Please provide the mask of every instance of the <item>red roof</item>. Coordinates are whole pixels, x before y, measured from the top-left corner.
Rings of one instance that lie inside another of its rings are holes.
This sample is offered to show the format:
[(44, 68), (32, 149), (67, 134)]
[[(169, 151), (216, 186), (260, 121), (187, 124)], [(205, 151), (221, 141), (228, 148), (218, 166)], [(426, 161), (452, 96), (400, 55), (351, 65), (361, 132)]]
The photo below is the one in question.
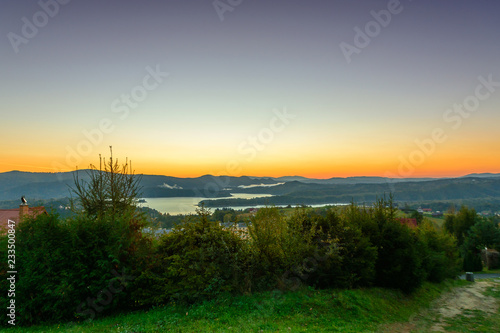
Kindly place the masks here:
[[(17, 224), (19, 221), (19, 214), (20, 208), (15, 208), (17, 209), (0, 209), (0, 233), (1, 235), (5, 229), (6, 231), (8, 224), (8, 220), (11, 220), (16, 222)], [(40, 214), (45, 213), (46, 213), (46, 211), (44, 207), (29, 207), (28, 213), (29, 215), (34, 217)]]
[(417, 223), (417, 219), (413, 218), (398, 218), (401, 224), (406, 225), (410, 228), (417, 228), (418, 224)]

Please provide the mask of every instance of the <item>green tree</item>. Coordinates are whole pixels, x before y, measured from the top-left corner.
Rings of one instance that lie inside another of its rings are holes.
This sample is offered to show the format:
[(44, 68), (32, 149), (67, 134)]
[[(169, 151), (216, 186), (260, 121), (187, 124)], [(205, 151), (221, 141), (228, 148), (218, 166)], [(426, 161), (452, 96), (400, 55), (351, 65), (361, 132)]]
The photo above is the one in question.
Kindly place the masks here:
[(422, 266), (421, 245), (413, 231), (396, 220), (396, 210), (392, 202), (392, 196), (388, 200), (384, 199), (380, 199), (370, 208), (364, 208), (351, 205), (347, 211), (350, 223), (357, 223), (361, 228), (362, 232), (378, 250), (378, 254), (375, 266), (375, 284), (383, 287), (396, 288), (400, 289), (405, 292), (411, 292), (421, 285), (425, 277), (425, 272)]
[(313, 268), (309, 267), (308, 258), (312, 257), (314, 252), (313, 239), (315, 232), (315, 226), (311, 222), (303, 208), (297, 208), (291, 217), (287, 218), (275, 207), (260, 208), (256, 215), (252, 217), (249, 227), (252, 277), (256, 289), (268, 289), (278, 287), (284, 289), (291, 289), (296, 288), (299, 281), (306, 281), (308, 273)]
[[(136, 210), (137, 184), (130, 166), (126, 163), (121, 169), (112, 156), (106, 167), (89, 171), (89, 181), (80, 181), (76, 175), (74, 192), (78, 196), (73, 206), (79, 205), (78, 213), (64, 220), (53, 214), (42, 214), (34, 218), (28, 218), (20, 224), (16, 232), (18, 242), (23, 245), (16, 249), (19, 262), (18, 269), (21, 273), (18, 284), (21, 324), (30, 325), (46, 321), (57, 321), (92, 318), (102, 312), (130, 307), (129, 287), (122, 291), (125, 286), (117, 276), (136, 276), (142, 271), (150, 253), (151, 240), (141, 235), (146, 219)], [(110, 284), (114, 286), (115, 294), (106, 293), (107, 299), (101, 299)], [(88, 302), (97, 302), (95, 307)]]
[(77, 172), (74, 179), (73, 193), (76, 194), (76, 200), (72, 200), (72, 206), (77, 213), (73, 222), (78, 224), (80, 220), (86, 221), (90, 220), (110, 226), (120, 232), (119, 241), (114, 246), (120, 249), (117, 259), (123, 267), (140, 271), (141, 267), (145, 262), (144, 257), (150, 252), (151, 240), (143, 236), (142, 229), (147, 225), (147, 219), (143, 211), (137, 208), (140, 190), (139, 183), (140, 177), (136, 176), (127, 158), (125, 163), (120, 165), (118, 160), (113, 157), (112, 149), (110, 145), (110, 157), (107, 161), (99, 155), (99, 169), (92, 164), (87, 172), (88, 180), (80, 179)]
[(423, 266), (426, 272), (427, 280), (434, 282), (440, 282), (447, 278), (453, 278), (457, 276), (461, 269), (462, 263), (456, 242), (456, 238), (449, 233), (443, 230), (437, 230), (432, 223), (425, 221), (417, 228), (417, 235), (422, 244), (421, 253), (422, 251)]
[(266, 289), (270, 286), (274, 286), (282, 275), (287, 269), (284, 264), (285, 262), (286, 249), (284, 245), (287, 235), (287, 222), (276, 207), (267, 207), (259, 209), (255, 216), (251, 217), (251, 223), (248, 228), (250, 236), (253, 274), (257, 276), (259, 289)]
[(378, 259), (376, 265), (376, 282), (379, 286), (393, 288), (398, 288), (407, 293), (412, 291), (419, 287), (425, 278), (425, 272), (422, 266), (422, 258), (418, 241), (416, 237), (408, 227), (393, 221), (388, 221), (383, 226), (381, 232), (381, 239), (380, 243), (374, 244), (378, 246)]
[(500, 249), (500, 229), (497, 223), (491, 219), (489, 220), (483, 219), (471, 227), (464, 242), (461, 247), (461, 249), (464, 259), (464, 270), (469, 271), (478, 271), (482, 270), (481, 253), (481, 249), (489, 248)]
[(468, 232), (470, 228), (478, 222), (482, 220), (477, 214), (474, 208), (470, 209), (466, 206), (462, 206), (458, 212), (454, 215), (448, 215), (446, 216), (444, 225), (446, 230), (452, 234), (457, 238), (457, 242), (460, 247), (463, 244)]
[(412, 212), (410, 216), (411, 218), (415, 218), (417, 222), (418, 226), (419, 225), (423, 222), (423, 218), (424, 218), (423, 214), (418, 212), (419, 211), (416, 210), (412, 211)]
[(471, 227), (468, 233), (468, 239), (474, 243), (476, 248), (481, 249), (487, 248), (500, 249), (500, 228), (498, 224), (492, 219), (483, 219)]
[(106, 216), (116, 216), (125, 214), (135, 213), (140, 192), (139, 183), (141, 178), (136, 176), (127, 158), (126, 164), (120, 165), (117, 159), (114, 159), (112, 153), (112, 147), (110, 147), (110, 159), (107, 161), (100, 156), (99, 160), (99, 168), (92, 164), (86, 172), (88, 180), (80, 178), (78, 170), (74, 176), (74, 187), (71, 188), (72, 193), (76, 195), (76, 200), (72, 200), (72, 205), (76, 210), (83, 209), (86, 215), (99, 218)]
[(317, 250), (319, 262), (316, 272), (313, 273), (313, 279), (312, 283), (319, 287), (326, 287), (349, 288), (369, 285), (373, 282), (375, 275), (375, 264), (377, 260), (377, 250), (370, 241), (368, 236), (363, 234), (359, 225), (348, 218), (353, 216), (345, 214), (345, 211), (339, 214), (336, 209), (330, 209), (325, 217), (316, 215), (319, 240), (317, 242)]
[(223, 218), (223, 222), (227, 222), (226, 223), (230, 222), (234, 222), (235, 220), (235, 215), (231, 213), (226, 213), (228, 214), (225, 214)]

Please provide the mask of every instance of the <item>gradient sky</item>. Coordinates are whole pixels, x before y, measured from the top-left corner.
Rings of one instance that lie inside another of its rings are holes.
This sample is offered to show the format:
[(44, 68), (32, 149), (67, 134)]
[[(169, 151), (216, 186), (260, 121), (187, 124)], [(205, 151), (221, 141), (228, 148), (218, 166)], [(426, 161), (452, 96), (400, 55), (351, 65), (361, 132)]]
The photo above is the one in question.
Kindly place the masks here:
[[(274, 0), (219, 0), (219, 13), (212, 0), (134, 1), (73, 0), (66, 4), (54, 6), (55, 0), (42, 0), (50, 13), (46, 15), (38, 1), (18, 1), (0, 2), (0, 107), (1, 113), (0, 172), (15, 170), (52, 172), (73, 170), (97, 162), (99, 154), (107, 155), (112, 144), (115, 157), (131, 159), (137, 173), (192, 177), (208, 174), (267, 176), (299, 175), (320, 178), (356, 176), (422, 177), (459, 176), (474, 172), (500, 172), (500, 57), (500, 2), (463, 0), (392, 1)], [(348, 44), (357, 48), (348, 61), (341, 46)], [(369, 43), (357, 35), (356, 26), (364, 33), (369, 29)], [(469, 103), (471, 111), (456, 111), (462, 103)], [(377, 23), (371, 11), (379, 13), (384, 25)], [(158, 81), (149, 76), (152, 71), (161, 71)], [(487, 86), (482, 81), (494, 81)]]

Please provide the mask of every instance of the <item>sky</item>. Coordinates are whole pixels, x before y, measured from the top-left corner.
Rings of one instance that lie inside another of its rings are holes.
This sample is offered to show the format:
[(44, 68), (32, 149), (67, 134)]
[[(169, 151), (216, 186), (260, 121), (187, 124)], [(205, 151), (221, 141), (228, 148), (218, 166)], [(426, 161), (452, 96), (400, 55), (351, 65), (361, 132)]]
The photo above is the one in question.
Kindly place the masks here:
[(500, 2), (493, 0), (472, 1), (416, 0), (364, 1), (336, 0), (218, 0), (120, 1), (74, 0), (4, 1), (0, 3), (0, 171), (59, 172), (85, 168), (99, 160), (99, 154), (109, 157), (109, 146), (120, 161), (131, 160), (136, 173), (189, 177), (197, 177), (205, 174), (239, 176), (300, 176), (320, 178), (359, 176), (418, 177), (453, 177), (478, 172), (500, 172), (500, 19)]

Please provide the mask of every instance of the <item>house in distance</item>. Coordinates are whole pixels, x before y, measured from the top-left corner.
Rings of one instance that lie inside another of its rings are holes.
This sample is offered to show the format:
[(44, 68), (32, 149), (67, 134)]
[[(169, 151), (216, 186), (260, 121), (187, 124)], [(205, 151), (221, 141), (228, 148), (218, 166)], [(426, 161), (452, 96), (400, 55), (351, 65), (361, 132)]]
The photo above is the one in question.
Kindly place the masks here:
[(20, 204), (19, 208), (9, 209), (0, 209), (0, 235), (6, 233), (8, 228), (8, 220), (14, 221), (16, 226), (26, 217), (35, 217), (41, 214), (48, 214), (43, 206), (35, 207), (29, 207), (29, 206), (24, 196), (21, 199), (22, 203)]

